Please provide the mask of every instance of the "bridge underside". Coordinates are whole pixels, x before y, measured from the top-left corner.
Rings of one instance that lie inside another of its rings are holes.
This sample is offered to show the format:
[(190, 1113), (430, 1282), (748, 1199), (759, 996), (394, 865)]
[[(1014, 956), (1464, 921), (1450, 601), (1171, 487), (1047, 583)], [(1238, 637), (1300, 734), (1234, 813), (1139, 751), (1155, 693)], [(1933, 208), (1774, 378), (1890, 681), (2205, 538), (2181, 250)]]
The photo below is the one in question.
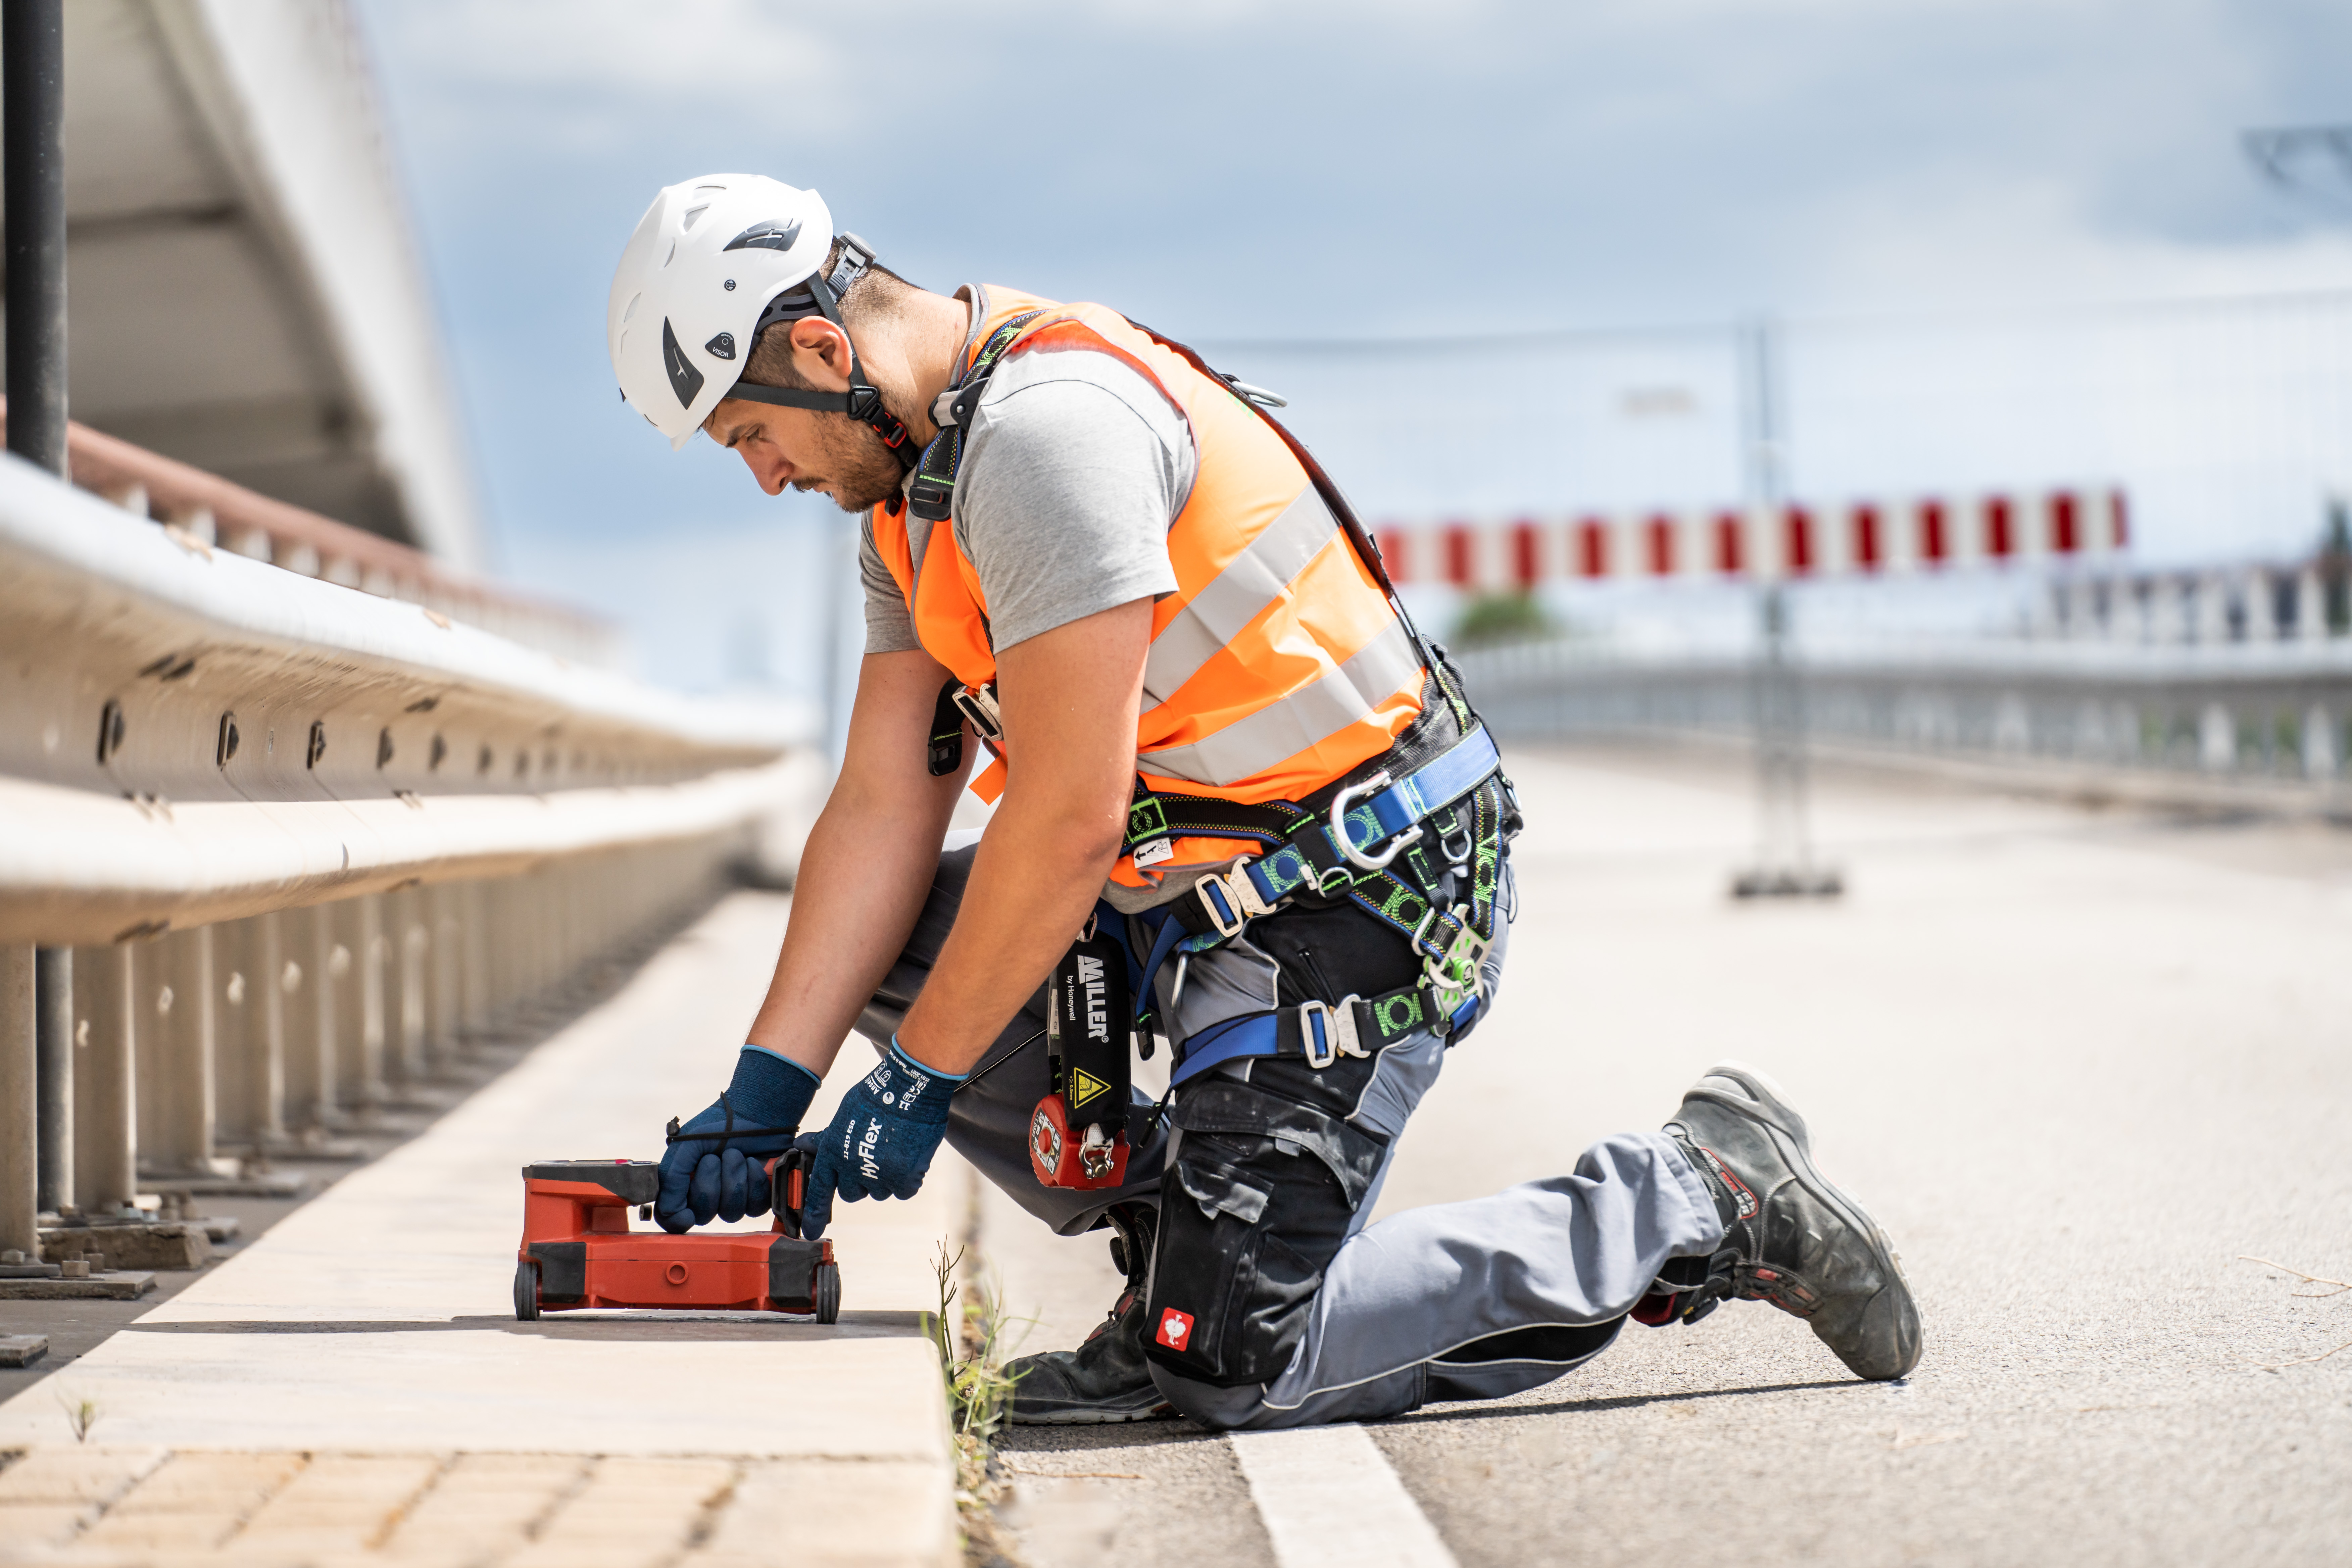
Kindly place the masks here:
[(76, 419), (277, 498), (470, 565), (475, 529), (431, 315), (386, 158), (359, 42), (342, 6), (210, 5), (203, 0), (79, 0), (66, 10), (70, 403)]

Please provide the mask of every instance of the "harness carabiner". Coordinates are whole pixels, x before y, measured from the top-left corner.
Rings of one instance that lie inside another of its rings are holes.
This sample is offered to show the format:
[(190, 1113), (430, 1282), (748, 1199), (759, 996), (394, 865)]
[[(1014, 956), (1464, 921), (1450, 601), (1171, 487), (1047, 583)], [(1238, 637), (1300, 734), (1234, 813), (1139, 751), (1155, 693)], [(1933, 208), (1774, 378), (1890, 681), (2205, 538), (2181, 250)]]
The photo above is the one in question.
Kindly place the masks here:
[(1424, 834), (1417, 823), (1391, 837), (1384, 854), (1375, 858), (1357, 848), (1346, 823), (1347, 810), (1354, 801), (1387, 788), (1391, 781), (1388, 771), (1382, 770), (1358, 784), (1342, 787), (1335, 796), (1329, 813), (1330, 837), (1343, 858), (1364, 871), (1374, 872), (1385, 869), (1403, 849), (1421, 840)]

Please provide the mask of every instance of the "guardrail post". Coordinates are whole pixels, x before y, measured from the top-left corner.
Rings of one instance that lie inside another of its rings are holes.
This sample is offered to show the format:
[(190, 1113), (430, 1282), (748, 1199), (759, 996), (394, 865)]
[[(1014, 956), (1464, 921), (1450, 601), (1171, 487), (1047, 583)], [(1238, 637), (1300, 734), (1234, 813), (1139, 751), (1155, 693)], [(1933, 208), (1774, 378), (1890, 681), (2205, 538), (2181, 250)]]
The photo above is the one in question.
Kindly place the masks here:
[(487, 1030), (491, 1009), (490, 941), (486, 889), (478, 879), (460, 884), (457, 889), (461, 935), (459, 954), (462, 999), (460, 1026), (464, 1036), (478, 1036)]
[(325, 1131), (339, 1120), (337, 1061), (339, 1007), (334, 956), (338, 948), (332, 904), (320, 904), (299, 915), (292, 956), (279, 980), (289, 999), (286, 1084), (287, 1116), (298, 1129)]
[(215, 1148), (257, 1147), (251, 1111), (254, 1101), (253, 1070), (259, 1010), (252, 977), (251, 921), (215, 924), (212, 981), (215, 1010), (213, 1143)]
[(461, 1012), (462, 926), (457, 913), (459, 889), (445, 883), (434, 885), (425, 892), (429, 943), (426, 1057), (435, 1074), (445, 1073), (455, 1060)]
[(530, 873), (523, 886), (521, 901), (520, 935), (527, 959), (520, 1001), (534, 1005), (541, 1000), (550, 984), (555, 966), (554, 954), (555, 944), (551, 921), (552, 902), (549, 893), (549, 873), (542, 868)]
[(74, 1011), (71, 949), (43, 948), (36, 955), (37, 1112), (37, 1205), (45, 1213), (61, 1214), (75, 1207), (73, 1119)]
[(274, 912), (216, 927), (215, 963), (219, 1008), (215, 1037), (216, 1115), (215, 1145), (247, 1147), (258, 1153), (284, 1143), (286, 1001), (284, 964), (278, 917)]
[(282, 1146), (286, 1141), (284, 1121), (288, 998), (283, 981), (285, 965), (284, 939), (279, 915), (274, 910), (246, 922), (248, 933), (247, 985), (248, 1088), (247, 1115), (257, 1152)]
[(360, 974), (362, 1094), (366, 1100), (377, 1103), (388, 1099), (387, 1047), (390, 1037), (391, 1010), (389, 990), (394, 978), (390, 939), (386, 933), (384, 896), (372, 893), (356, 900), (359, 940), (352, 945)]
[(124, 943), (110, 947), (79, 950), (74, 968), (76, 1006), (75, 1042), (76, 1192), (84, 1214), (111, 1215), (131, 1204), (137, 1190), (136, 1040), (142, 1030), (138, 1000), (142, 950)]
[(2325, 703), (2314, 702), (2306, 709), (2302, 724), (2302, 765), (2305, 777), (2318, 781), (2332, 781), (2338, 773), (2341, 759), (2338, 751), (2335, 716)]
[(2236, 724), (2229, 710), (2220, 702), (2211, 702), (2203, 707), (2199, 724), (2199, 763), (2207, 772), (2226, 772), (2231, 770), (2236, 763), (2237, 742)]
[(213, 988), (213, 927), (203, 926), (168, 935), (159, 948), (163, 956), (157, 982), (151, 986), (156, 1016), (152, 1047), (142, 1053), (146, 1093), (141, 1095), (142, 1167), (158, 1174), (210, 1174), (215, 1113), (214, 1078), (215, 1024)]
[(332, 962), (336, 1005), (336, 1079), (339, 1100), (346, 1111), (360, 1111), (385, 1098), (383, 1076), (383, 1022), (380, 910), (374, 896), (362, 896), (333, 904), (336, 956)]
[(37, 1063), (35, 955), (32, 947), (0, 947), (0, 1249), (20, 1250), (28, 1259), (39, 1257), (37, 1190), (38, 1177), (37, 1087)]
[(390, 1065), (398, 1081), (411, 1086), (420, 1081), (427, 1075), (425, 972), (429, 938), (423, 916), (423, 894), (413, 886), (389, 893), (384, 899), (387, 982), (392, 1014), (388, 1031)]

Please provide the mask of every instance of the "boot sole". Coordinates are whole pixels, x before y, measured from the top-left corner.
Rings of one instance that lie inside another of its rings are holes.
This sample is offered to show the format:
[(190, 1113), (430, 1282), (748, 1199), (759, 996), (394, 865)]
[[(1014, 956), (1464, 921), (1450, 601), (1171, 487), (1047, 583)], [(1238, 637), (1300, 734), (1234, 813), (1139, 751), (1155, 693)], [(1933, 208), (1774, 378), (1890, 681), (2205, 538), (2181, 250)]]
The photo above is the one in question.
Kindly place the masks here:
[(1094, 1425), (1121, 1424), (1171, 1417), (1173, 1414), (1172, 1407), (1164, 1402), (1149, 1409), (1130, 1412), (1114, 1412), (1097, 1409), (1040, 1414), (1027, 1414), (1015, 1410), (1008, 1415), (1011, 1424), (1028, 1426)]
[[(1809, 1130), (1803, 1117), (1789, 1103), (1785, 1092), (1769, 1075), (1741, 1061), (1728, 1060), (1710, 1068), (1705, 1077), (1724, 1077), (1740, 1085), (1755, 1103), (1748, 1103), (1695, 1086), (1688, 1094), (1744, 1116), (1764, 1126), (1801, 1184), (1864, 1237), (1890, 1284), (1883, 1289), (1900, 1292), (1900, 1306), (1916, 1325), (1917, 1307), (1896, 1256), (1880, 1226), (1859, 1203), (1824, 1178), (1811, 1160)], [(1924, 1331), (1915, 1329), (1910, 1355), (1891, 1378), (1904, 1377), (1916, 1368), (1924, 1348)]]

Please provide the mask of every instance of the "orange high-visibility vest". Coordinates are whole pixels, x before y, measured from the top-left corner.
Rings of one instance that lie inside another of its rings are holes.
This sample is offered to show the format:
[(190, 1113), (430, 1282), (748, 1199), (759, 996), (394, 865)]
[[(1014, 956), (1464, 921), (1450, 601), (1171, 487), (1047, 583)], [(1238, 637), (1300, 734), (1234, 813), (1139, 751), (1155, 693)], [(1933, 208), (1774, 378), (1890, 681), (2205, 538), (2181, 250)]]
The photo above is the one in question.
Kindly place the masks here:
[[(1116, 313), (1097, 304), (1063, 305), (992, 287), (964, 366), (1002, 324), (1023, 312), (1043, 310), (1003, 355), (1078, 350), (1110, 353), (1146, 377), (1186, 416), (1196, 448), (1196, 479), (1166, 539), (1178, 589), (1155, 605), (1136, 739), (1138, 773), (1153, 792), (1252, 803), (1305, 798), (1386, 751), (1421, 711), (1424, 670), (1406, 628), (1300, 464), (1278, 435), (1233, 392)], [(903, 500), (875, 510), (873, 534), (878, 552), (907, 601), (922, 647), (970, 688), (985, 685), (997, 672), (978, 573), (958, 546), (951, 521), (932, 526), (921, 563), (915, 562)], [(1155, 887), (1168, 872), (1231, 860), (1238, 848), (1231, 838), (1180, 837), (1142, 872), (1124, 855), (1112, 878), (1133, 888)], [(972, 783), (975, 793), (994, 799), (1012, 752)]]

